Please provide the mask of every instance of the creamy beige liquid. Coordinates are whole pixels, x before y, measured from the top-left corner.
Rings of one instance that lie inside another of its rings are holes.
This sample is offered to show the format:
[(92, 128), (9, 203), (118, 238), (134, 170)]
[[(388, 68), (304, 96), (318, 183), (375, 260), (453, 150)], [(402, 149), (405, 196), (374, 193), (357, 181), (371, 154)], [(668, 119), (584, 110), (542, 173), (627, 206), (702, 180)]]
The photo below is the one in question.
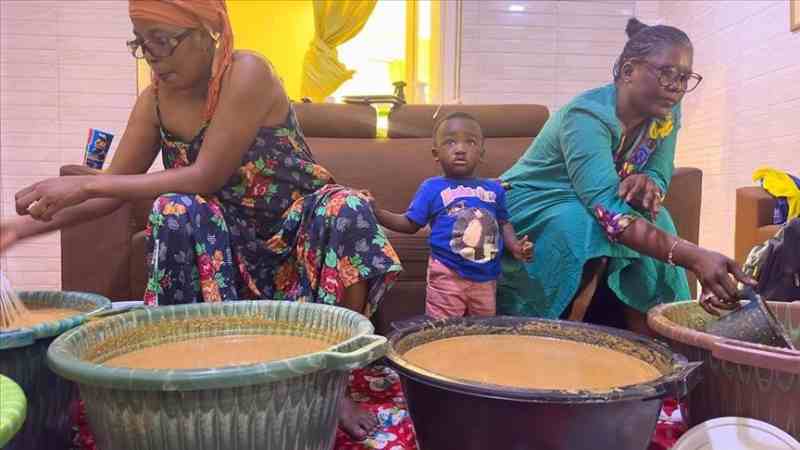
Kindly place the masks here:
[(413, 364), (432, 372), (452, 378), (489, 384), (521, 388), (565, 390), (603, 390), (650, 381), (661, 376), (655, 367), (629, 355), (601, 347), (568, 340), (520, 335), (473, 335), (438, 340), (413, 348), (404, 354), (404, 358)]
[(216, 368), (228, 366), (251, 364), (284, 359), (325, 350), (330, 344), (320, 340), (303, 337), (279, 335), (233, 335), (199, 338), (193, 340), (161, 344), (124, 354), (106, 361), (104, 365), (119, 367), (146, 369), (187, 369)]
[(40, 309), (28, 309), (28, 313), (24, 313), (19, 317), (15, 318), (9, 327), (0, 328), (0, 330), (10, 330), (29, 327), (46, 322), (55, 321), (81, 314), (84, 312), (74, 309), (60, 308), (42, 308)]

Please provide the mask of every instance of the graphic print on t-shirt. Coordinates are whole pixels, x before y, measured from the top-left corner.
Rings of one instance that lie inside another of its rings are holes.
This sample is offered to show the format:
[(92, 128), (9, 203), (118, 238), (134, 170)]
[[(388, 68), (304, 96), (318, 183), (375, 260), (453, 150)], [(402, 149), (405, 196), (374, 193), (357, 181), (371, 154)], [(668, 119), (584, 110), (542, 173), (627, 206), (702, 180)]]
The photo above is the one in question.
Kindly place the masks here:
[(448, 215), (454, 217), (455, 221), (450, 242), (450, 246), (453, 252), (472, 262), (479, 263), (485, 263), (494, 259), (498, 252), (499, 234), (499, 226), (492, 214), (486, 209), (474, 207), (466, 207), (463, 201), (459, 201), (448, 206)]
[(503, 237), (500, 231), (500, 225), (508, 221), (508, 213), (505, 207), (505, 190), (497, 181), (477, 178), (469, 179), (450, 179), (443, 177), (434, 177), (426, 180), (420, 185), (406, 213), (406, 218), (421, 226), (430, 225), (429, 243), (432, 257), (464, 278), (472, 281), (483, 282), (497, 279), (500, 272), (500, 256), (503, 252)]

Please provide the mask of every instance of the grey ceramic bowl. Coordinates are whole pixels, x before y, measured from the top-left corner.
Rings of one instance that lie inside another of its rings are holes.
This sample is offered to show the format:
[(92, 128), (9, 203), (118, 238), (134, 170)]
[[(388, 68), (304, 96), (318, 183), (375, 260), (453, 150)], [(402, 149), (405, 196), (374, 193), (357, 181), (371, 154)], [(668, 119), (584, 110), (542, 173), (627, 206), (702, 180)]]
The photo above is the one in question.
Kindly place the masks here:
[[(316, 304), (269, 301), (238, 301), (224, 303), (181, 305), (131, 311), (90, 323), (60, 337), (49, 349), (48, 359), (53, 370), (62, 376), (78, 383), (99, 450), (127, 449), (158, 450), (174, 449), (219, 450), (258, 449), (288, 449), (328, 450), (332, 447), (337, 423), (337, 407), (346, 387), (349, 371), (367, 364), (384, 355), (387, 339), (373, 334), (373, 326), (366, 317), (346, 309)], [(232, 334), (284, 334), (320, 339), (331, 343), (327, 350), (289, 359), (257, 364), (197, 370), (147, 370), (103, 366), (103, 362), (116, 356), (153, 345), (202, 337)]]

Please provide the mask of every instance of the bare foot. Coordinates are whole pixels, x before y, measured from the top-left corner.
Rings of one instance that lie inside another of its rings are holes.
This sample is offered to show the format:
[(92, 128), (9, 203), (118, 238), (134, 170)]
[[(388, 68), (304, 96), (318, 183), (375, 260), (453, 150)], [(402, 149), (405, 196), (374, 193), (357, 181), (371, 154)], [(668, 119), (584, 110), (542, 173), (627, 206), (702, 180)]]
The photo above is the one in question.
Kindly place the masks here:
[(349, 435), (355, 440), (360, 441), (364, 439), (373, 431), (377, 428), (378, 424), (376, 414), (362, 408), (356, 403), (345, 395), (340, 402), (339, 408), (339, 426)]

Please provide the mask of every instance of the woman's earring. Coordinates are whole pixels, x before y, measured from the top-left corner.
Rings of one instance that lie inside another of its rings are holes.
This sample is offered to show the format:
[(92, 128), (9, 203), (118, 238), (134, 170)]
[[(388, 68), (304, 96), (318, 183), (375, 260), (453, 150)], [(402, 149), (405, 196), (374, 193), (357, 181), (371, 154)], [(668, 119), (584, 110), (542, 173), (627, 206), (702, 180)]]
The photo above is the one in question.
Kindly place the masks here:
[(219, 33), (216, 33), (212, 31), (209, 31), (210, 42), (208, 47), (207, 50), (209, 54), (209, 55), (213, 55), (215, 52), (219, 44)]

